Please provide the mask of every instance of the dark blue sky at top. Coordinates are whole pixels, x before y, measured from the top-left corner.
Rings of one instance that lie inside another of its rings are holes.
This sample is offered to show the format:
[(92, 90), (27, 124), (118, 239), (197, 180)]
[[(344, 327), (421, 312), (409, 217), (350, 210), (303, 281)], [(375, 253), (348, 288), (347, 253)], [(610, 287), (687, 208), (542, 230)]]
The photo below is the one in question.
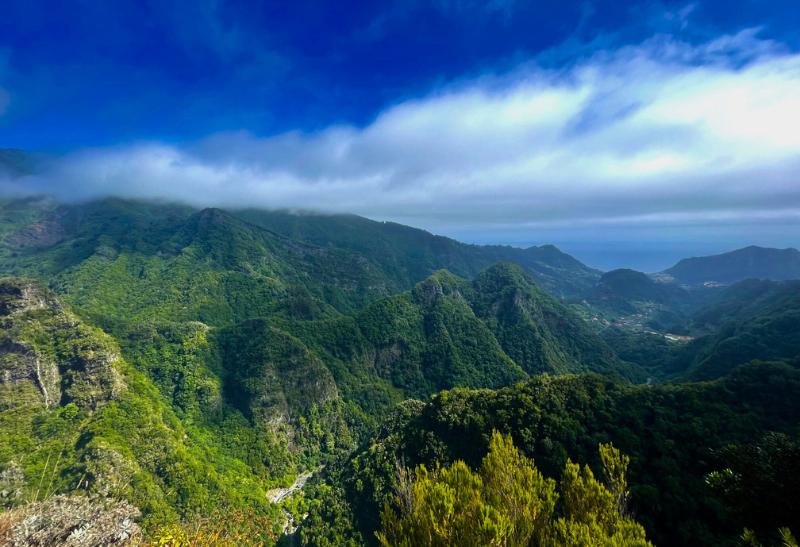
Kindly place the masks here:
[(293, 130), (312, 130), (338, 123), (363, 125), (393, 103), (427, 94), (439, 86), (488, 73), (503, 73), (532, 58), (554, 66), (573, 63), (596, 48), (638, 42), (658, 32), (680, 33), (683, 40), (700, 41), (747, 27), (762, 26), (761, 35), (797, 48), (800, 13), (797, 0), (722, 0), (694, 3), (690, 29), (664, 15), (686, 8), (687, 2), (626, 2), (619, 0), (596, 2), (449, 1), (425, 2), (318, 2), (299, 0), (282, 2), (66, 1), (5, 0), (0, 11), (0, 88), (8, 95), (5, 113), (0, 116), (0, 146), (57, 151), (151, 139), (174, 142), (191, 141), (215, 132), (244, 129), (261, 136)]

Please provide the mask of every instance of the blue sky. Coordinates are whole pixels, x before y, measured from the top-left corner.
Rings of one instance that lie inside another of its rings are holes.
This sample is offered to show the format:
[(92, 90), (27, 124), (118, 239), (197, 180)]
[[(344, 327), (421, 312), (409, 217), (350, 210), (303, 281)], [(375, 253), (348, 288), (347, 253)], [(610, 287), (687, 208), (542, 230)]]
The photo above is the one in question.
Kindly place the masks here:
[(652, 270), (667, 266), (674, 257), (722, 250), (752, 243), (780, 246), (800, 245), (800, 142), (798, 138), (800, 67), (800, 6), (796, 1), (596, 2), (448, 1), (406, 2), (43, 2), (14, 0), (4, 3), (0, 26), (0, 145), (57, 155), (48, 171), (22, 181), (0, 181), (2, 193), (53, 192), (69, 199), (109, 194), (173, 199), (204, 205), (312, 208), (395, 220), (472, 241), (523, 244), (554, 242), (599, 267), (630, 265)]

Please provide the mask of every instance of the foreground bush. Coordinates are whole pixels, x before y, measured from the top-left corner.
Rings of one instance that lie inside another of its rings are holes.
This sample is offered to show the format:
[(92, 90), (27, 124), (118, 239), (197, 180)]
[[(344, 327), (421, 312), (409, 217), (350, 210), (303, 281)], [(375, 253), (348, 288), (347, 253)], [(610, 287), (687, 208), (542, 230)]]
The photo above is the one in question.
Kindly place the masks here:
[(67, 547), (92, 547), (137, 544), (141, 539), (141, 531), (135, 521), (140, 515), (138, 509), (123, 501), (76, 495), (74, 496), (55, 496), (41, 502), (31, 503), (0, 514), (0, 545), (24, 547), (61, 545)]
[(400, 468), (393, 504), (387, 504), (381, 516), (382, 530), (376, 534), (381, 545), (397, 547), (425, 545), (442, 547), (451, 545), (468, 546), (486, 545), (499, 546), (533, 545), (542, 546), (577, 545), (648, 546), (643, 527), (626, 514), (627, 486), (625, 475), (630, 460), (610, 445), (599, 445), (605, 476), (604, 485), (597, 481), (589, 468), (567, 461), (558, 489), (554, 480), (544, 477), (531, 460), (520, 454), (510, 438), (494, 431), (488, 453), (476, 473), (462, 461), (430, 471), (422, 464), (412, 472)]

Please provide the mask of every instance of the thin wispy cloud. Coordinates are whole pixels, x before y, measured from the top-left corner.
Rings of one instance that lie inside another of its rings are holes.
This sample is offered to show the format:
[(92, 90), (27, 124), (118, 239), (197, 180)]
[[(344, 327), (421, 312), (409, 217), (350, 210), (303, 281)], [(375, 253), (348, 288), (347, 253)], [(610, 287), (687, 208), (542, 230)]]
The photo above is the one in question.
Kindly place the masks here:
[(800, 200), (800, 57), (748, 30), (694, 46), (662, 35), (635, 46), (600, 52), (568, 68), (550, 70), (531, 62), (507, 75), (491, 75), (443, 89), (433, 95), (391, 106), (365, 127), (333, 126), (314, 133), (292, 132), (262, 139), (247, 132), (222, 133), (182, 146), (156, 142), (78, 151), (59, 160), (48, 173), (4, 183), (7, 192), (49, 192), (71, 200), (107, 195), (174, 199), (195, 205), (285, 207), (356, 213), (411, 222), (426, 226), (525, 227), (597, 222), (631, 224), (715, 221), (741, 215), (799, 218)]

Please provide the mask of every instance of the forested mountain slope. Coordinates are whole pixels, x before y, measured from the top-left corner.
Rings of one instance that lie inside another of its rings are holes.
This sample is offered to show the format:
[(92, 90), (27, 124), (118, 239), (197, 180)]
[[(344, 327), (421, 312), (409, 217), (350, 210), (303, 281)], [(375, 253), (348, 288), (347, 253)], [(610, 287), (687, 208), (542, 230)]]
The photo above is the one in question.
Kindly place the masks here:
[(339, 543), (352, 534), (369, 542), (378, 524), (378, 513), (396, 485), (397, 461), (409, 466), (461, 459), (475, 467), (485, 455), (493, 429), (508, 433), (546, 476), (557, 476), (567, 458), (598, 464), (596, 453), (598, 443), (610, 441), (631, 459), (629, 478), (632, 493), (631, 510), (656, 545), (736, 545), (743, 526), (754, 526), (753, 519), (737, 520), (705, 479), (709, 473), (729, 466), (723, 453), (715, 452), (731, 443), (757, 442), (766, 429), (794, 434), (800, 417), (800, 371), (796, 364), (751, 364), (716, 382), (658, 386), (633, 386), (592, 375), (536, 378), (518, 386), (497, 390), (455, 390), (439, 394), (427, 402), (405, 402), (383, 425), (377, 437), (366, 445), (343, 467), (332, 472), (338, 488), (327, 493), (304, 526), (303, 536), (318, 543), (322, 537)]
[[(145, 531), (152, 534), (160, 525), (219, 510), (255, 511), (279, 528), (282, 517), (262, 501), (265, 487), (290, 481), (298, 472), (341, 457), (364, 439), (392, 405), (407, 397), (425, 397), (452, 386), (500, 387), (514, 384), (541, 370), (557, 372), (592, 370), (626, 374), (630, 371), (574, 314), (538, 287), (520, 265), (493, 266), (472, 282), (441, 270), (402, 293), (403, 282), (386, 274), (380, 265), (356, 251), (298, 241), (254, 225), (218, 209), (196, 211), (182, 206), (111, 199), (79, 205), (60, 205), (47, 200), (5, 202), (0, 220), (0, 272), (37, 278), (57, 292), (48, 298), (109, 333), (108, 343), (118, 357), (120, 385), (135, 385), (137, 389), (120, 391), (128, 406), (99, 405), (57, 438), (71, 447), (68, 462), (91, 459), (76, 441), (98, 420), (126, 432), (135, 427), (138, 432), (108, 441), (141, 475), (142, 489), (121, 489), (112, 493), (142, 510)], [(62, 391), (94, 401), (96, 389), (64, 369)], [(41, 469), (43, 452), (26, 453), (9, 448), (1, 465), (7, 471), (14, 461)], [(51, 492), (72, 492), (80, 477), (68, 469)], [(154, 413), (166, 421), (163, 432), (146, 439), (141, 434), (159, 425), (141, 425)], [(37, 439), (37, 417), (27, 429), (18, 431), (20, 439)], [(151, 454), (154, 442), (162, 442), (171, 465)], [(210, 493), (225, 487), (224, 496)], [(53, 326), (52, 337), (63, 335)]]
[[(199, 320), (216, 325), (258, 316), (301, 291), (342, 310), (351, 310), (370, 300), (397, 290), (373, 264), (359, 255), (337, 249), (324, 249), (296, 242), (246, 223), (220, 210), (208, 209), (196, 212), (177, 206), (106, 200), (83, 205), (63, 207), (42, 205), (37, 218), (13, 230), (6, 228), (1, 250), (0, 271), (9, 274), (25, 274), (45, 280), (61, 292), (66, 293), (77, 308), (104, 324), (121, 317), (128, 321), (138, 313), (151, 318), (167, 315), (172, 320)], [(5, 223), (11, 224), (18, 215), (4, 215)]]
[(715, 294), (706, 305), (697, 310), (691, 317), (690, 328), (696, 331), (713, 331), (729, 321), (741, 322), (760, 316), (779, 313), (783, 310), (794, 307), (800, 307), (800, 280), (780, 282), (765, 280), (751, 279), (734, 284)]
[[(230, 362), (254, 363), (261, 359), (246, 349), (283, 333), (290, 336), (291, 343), (304, 348), (315, 362), (324, 363), (341, 389), (345, 400), (355, 403), (367, 414), (375, 415), (382, 406), (401, 397), (426, 397), (442, 389), (457, 387), (498, 387), (510, 385), (540, 372), (560, 373), (590, 371), (614, 374), (634, 380), (644, 379), (644, 373), (632, 365), (620, 361), (602, 340), (575, 314), (538, 288), (519, 266), (501, 263), (481, 273), (472, 283), (445, 271), (438, 272), (408, 291), (376, 301), (354, 316), (344, 316), (334, 312), (326, 316), (300, 318), (276, 315), (265, 320), (247, 322), (220, 331), (219, 336), (225, 345), (238, 349), (241, 357)], [(324, 373), (309, 374), (323, 382)], [(227, 341), (225, 337), (235, 337), (236, 342)]]
[[(55, 494), (84, 495), (93, 499), (128, 500), (138, 510), (119, 516), (129, 519), (141, 510), (146, 530), (203, 512), (240, 509), (267, 516), (275, 513), (264, 501), (265, 477), (237, 455), (237, 447), (225, 442), (225, 435), (209, 435), (209, 430), (181, 419), (147, 376), (129, 364), (112, 338), (80, 320), (49, 291), (34, 282), (4, 277), (0, 280), (0, 475), (0, 490), (4, 491), (0, 504), (5, 508), (48, 499)], [(209, 402), (219, 408), (219, 385), (207, 385)], [(264, 534), (275, 536), (275, 531), (267, 528)]]
[[(447, 269), (468, 279), (494, 263), (503, 260), (519, 263), (544, 287), (558, 296), (577, 295), (598, 278), (600, 274), (551, 246), (520, 249), (509, 247), (468, 245), (402, 225), (376, 222), (350, 215), (335, 216), (258, 211), (223, 212), (219, 210), (196, 211), (187, 207), (156, 203), (108, 199), (79, 204), (60, 205), (48, 199), (30, 199), (0, 201), (0, 235), (5, 234), (0, 251), (17, 269), (34, 270), (43, 275), (53, 275), (92, 257), (100, 251), (172, 258), (183, 248), (191, 245), (205, 259), (214, 260), (217, 265), (259, 269), (266, 265), (247, 262), (248, 250), (286, 248), (286, 252), (275, 257), (272, 265), (288, 259), (290, 267), (317, 268), (316, 272), (303, 270), (306, 284), (319, 284), (319, 270), (342, 274), (341, 285), (348, 285), (345, 295), (330, 295), (332, 299), (343, 298), (347, 305), (357, 305), (373, 295), (407, 289), (439, 269)], [(214, 242), (226, 244), (217, 249)], [(312, 257), (313, 265), (304, 265)]]
[(445, 271), (439, 272), (418, 285), (411, 291), (376, 302), (357, 316), (357, 323), (366, 340), (374, 346), (378, 373), (386, 375), (396, 386), (412, 396), (426, 396), (436, 391), (458, 386), (473, 387), (497, 387), (514, 383), (530, 374), (593, 371), (620, 375), (632, 379), (644, 379), (644, 372), (619, 360), (608, 347), (578, 316), (541, 290), (519, 266), (503, 263), (487, 269), (471, 283)]
[[(796, 423), (797, 283), (746, 282), (723, 291), (703, 293), (711, 302), (683, 325), (697, 340), (678, 346), (657, 333), (621, 328), (618, 338), (587, 322), (579, 295), (615, 306), (656, 302), (666, 311), (682, 304), (686, 291), (628, 270), (602, 276), (552, 247), (520, 249), (466, 245), (410, 228), (353, 217), (209, 209), (111, 199), (67, 205), (44, 199), (0, 201), (0, 274), (18, 276), (0, 281), (0, 431), (0, 489), (21, 494), (0, 504), (25, 507), (44, 481), (46, 494), (102, 496), (127, 504), (149, 538), (181, 522), (185, 530), (230, 521), (248, 537), (271, 543), (290, 522), (284, 509), (299, 519), (318, 503), (305, 528), (306, 538), (351, 533), (369, 541), (379, 506), (390, 488), (396, 457), (429, 464), (461, 458), (474, 465), (483, 457), (492, 428), (509, 433), (547, 476), (557, 478), (568, 455), (578, 462), (595, 462), (598, 442), (611, 440), (632, 457), (633, 508), (655, 540), (708, 544), (732, 538), (733, 524), (701, 487), (702, 474), (712, 468), (710, 451), (728, 442), (755, 442), (767, 428), (790, 433)], [(330, 475), (281, 508), (267, 502), (266, 491), (325, 465)], [(634, 387), (631, 382), (718, 378), (715, 382)], [(735, 369), (753, 358), (788, 362)], [(656, 336), (642, 348), (638, 335)]]
[(403, 285), (410, 286), (437, 270), (446, 269), (461, 277), (472, 278), (487, 267), (502, 261), (514, 262), (522, 266), (539, 284), (557, 297), (577, 296), (593, 284), (601, 274), (551, 245), (522, 249), (508, 246), (470, 245), (414, 228), (391, 222), (378, 222), (354, 215), (328, 215), (282, 211), (242, 210), (233, 213), (253, 223), (292, 238), (322, 246), (334, 246), (356, 251), (376, 262), (394, 279)]
[(471, 301), (477, 315), (487, 323), (506, 352), (530, 374), (581, 372), (585, 371), (604, 372), (616, 372), (633, 379), (643, 379), (643, 375), (633, 368), (626, 368), (606, 345), (587, 325), (580, 317), (540, 289), (520, 267), (510, 263), (501, 263), (485, 270), (474, 280)]
[(718, 288), (703, 295), (687, 310), (675, 319), (672, 327), (685, 335), (681, 340), (653, 331), (630, 330), (616, 325), (602, 330), (601, 335), (621, 358), (644, 367), (656, 378), (678, 380), (697, 380), (717, 378), (725, 375), (738, 366), (753, 360), (790, 360), (800, 356), (800, 281), (788, 281), (780, 282), (751, 279), (723, 288)]
[(507, 355), (487, 325), (476, 316), (468, 300), (471, 289), (470, 283), (443, 270), (420, 283), (411, 291), (377, 302), (358, 315), (358, 324), (365, 337), (375, 348), (377, 371), (391, 379), (393, 384), (404, 389), (411, 396), (424, 397), (439, 390), (459, 385), (468, 386), (496, 387), (511, 384), (526, 377), (524, 370)]
[(694, 314), (690, 324), (701, 336), (687, 346), (674, 366), (689, 378), (696, 379), (716, 378), (727, 373), (736, 366), (754, 359), (769, 360), (793, 359), (800, 355), (800, 281), (777, 282), (750, 280), (729, 287), (718, 295), (713, 303)]

